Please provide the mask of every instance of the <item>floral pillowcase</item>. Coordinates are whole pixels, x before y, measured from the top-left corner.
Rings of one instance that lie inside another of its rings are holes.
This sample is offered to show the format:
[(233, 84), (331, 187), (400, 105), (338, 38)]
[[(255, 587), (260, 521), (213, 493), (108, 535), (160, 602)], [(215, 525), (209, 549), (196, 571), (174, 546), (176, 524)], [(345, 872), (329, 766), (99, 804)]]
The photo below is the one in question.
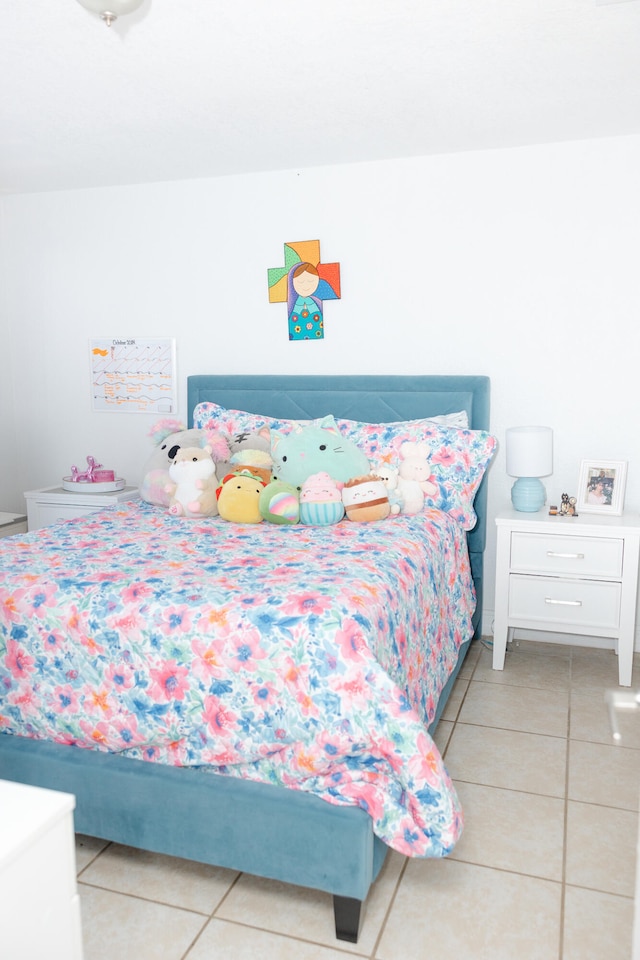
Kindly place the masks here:
[(497, 446), (496, 438), (485, 431), (449, 427), (433, 421), (407, 421), (402, 424), (376, 424), (354, 423), (347, 428), (346, 421), (336, 420), (342, 433), (358, 445), (368, 458), (374, 470), (378, 464), (389, 464), (398, 468), (402, 460), (401, 447), (404, 442), (418, 442), (427, 446), (429, 450), (428, 459), (431, 471), (430, 479), (438, 491), (432, 495), (425, 494), (425, 507), (434, 507), (448, 513), (456, 519), (466, 531), (473, 529), (477, 519), (473, 506), (476, 493)]
[[(280, 419), (239, 410), (225, 408), (213, 402), (200, 402), (194, 409), (194, 428), (201, 429), (209, 428), (221, 430), (232, 435), (248, 432), (254, 432), (265, 426), (286, 434), (296, 425), (302, 425), (319, 422), (315, 420), (300, 420)], [(409, 423), (418, 427), (424, 424), (438, 423), (444, 426), (468, 428), (468, 416), (465, 410), (419, 420), (405, 421), (377, 425), (363, 424), (356, 421), (336, 419), (336, 423), (343, 431), (363, 427), (373, 426), (394, 432), (403, 430)]]
[(253, 414), (246, 411), (228, 409), (212, 402), (205, 401), (197, 404), (194, 410), (194, 429), (212, 429), (219, 430), (231, 436), (242, 433), (254, 433), (267, 426), (272, 430), (277, 430), (283, 433), (289, 433), (298, 422), (303, 425), (311, 421), (295, 421), (288, 419), (279, 419), (266, 416)]
[[(477, 490), (496, 449), (497, 440), (486, 431), (467, 429), (466, 411), (438, 417), (388, 423), (373, 424), (336, 418), (336, 423), (342, 434), (354, 442), (365, 454), (374, 469), (379, 464), (385, 463), (398, 467), (401, 461), (400, 447), (406, 441), (425, 443), (428, 447), (432, 481), (437, 486), (438, 492), (425, 498), (425, 506), (439, 509), (449, 513), (468, 531), (475, 527), (476, 519), (473, 503)], [(257, 431), (264, 425), (287, 434), (298, 424), (304, 425), (305, 421), (282, 420), (237, 410), (229, 410), (211, 402), (203, 402), (196, 407), (194, 413), (194, 428), (214, 428), (232, 434)]]

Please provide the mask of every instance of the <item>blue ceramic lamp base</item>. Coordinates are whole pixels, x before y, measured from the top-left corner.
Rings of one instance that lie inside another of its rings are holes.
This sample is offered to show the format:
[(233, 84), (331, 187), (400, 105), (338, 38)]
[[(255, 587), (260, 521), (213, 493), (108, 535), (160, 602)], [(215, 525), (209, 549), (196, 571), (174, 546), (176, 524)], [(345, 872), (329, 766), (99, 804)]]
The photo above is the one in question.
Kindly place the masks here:
[(511, 495), (512, 504), (515, 510), (521, 512), (536, 512), (542, 508), (546, 500), (546, 490), (540, 478), (519, 477), (512, 486)]

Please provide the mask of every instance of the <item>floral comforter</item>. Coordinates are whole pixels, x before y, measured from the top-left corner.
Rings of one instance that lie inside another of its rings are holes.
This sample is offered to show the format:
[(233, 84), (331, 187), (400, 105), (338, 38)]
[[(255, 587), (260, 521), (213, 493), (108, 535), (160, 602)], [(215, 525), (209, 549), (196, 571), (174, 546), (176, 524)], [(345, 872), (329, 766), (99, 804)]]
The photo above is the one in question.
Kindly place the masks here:
[(434, 511), (372, 523), (343, 522), (325, 527), (232, 524), (215, 517), (202, 521), (177, 519), (143, 501), (132, 501), (85, 517), (0, 541), (0, 732), (67, 743), (168, 764), (210, 766), (218, 772), (309, 791), (332, 803), (360, 805), (372, 816), (375, 833), (393, 848), (412, 856), (443, 856), (452, 848), (463, 826), (457, 796), (427, 729), (461, 643), (470, 636), (474, 598), (464, 532), (447, 514)]

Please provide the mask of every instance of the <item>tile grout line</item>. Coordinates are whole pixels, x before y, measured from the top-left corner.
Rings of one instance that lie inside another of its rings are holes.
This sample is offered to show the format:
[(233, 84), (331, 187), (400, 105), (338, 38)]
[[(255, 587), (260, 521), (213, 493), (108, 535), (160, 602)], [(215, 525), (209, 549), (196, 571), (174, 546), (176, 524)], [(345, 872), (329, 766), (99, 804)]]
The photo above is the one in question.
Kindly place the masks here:
[(370, 956), (370, 960), (376, 960), (378, 950), (388, 921), (400, 889), (401, 882), (407, 869), (409, 858), (405, 856), (405, 861), (400, 872), (392, 895), (388, 905), (372, 950)]
[(559, 960), (563, 960), (565, 937), (566, 907), (567, 875), (568, 818), (569, 804), (569, 785), (571, 754), (570, 755), (571, 741), (572, 703), (573, 656), (570, 650), (569, 665), (569, 688), (566, 735), (564, 808), (563, 831), (562, 874), (559, 937), (558, 954)]
[(188, 960), (189, 953), (199, 941), (215, 917), (216, 912), (225, 901), (242, 876), (242, 872), (238, 872), (223, 895), (214, 906), (207, 917), (206, 921), (187, 949), (179, 960)]
[(174, 904), (165, 900), (161, 900), (138, 893), (123, 891), (97, 883), (83, 880), (81, 885), (94, 890), (100, 890), (107, 893), (137, 901), (163, 907), (171, 910), (178, 911), (202, 918), (207, 921), (210, 919), (210, 915), (199, 910)]
[[(105, 846), (100, 850), (82, 867), (80, 871), (76, 871), (76, 881), (80, 880), (83, 873), (98, 860), (103, 853), (112, 846), (112, 842), (106, 842)], [(77, 838), (78, 834), (73, 836)]]

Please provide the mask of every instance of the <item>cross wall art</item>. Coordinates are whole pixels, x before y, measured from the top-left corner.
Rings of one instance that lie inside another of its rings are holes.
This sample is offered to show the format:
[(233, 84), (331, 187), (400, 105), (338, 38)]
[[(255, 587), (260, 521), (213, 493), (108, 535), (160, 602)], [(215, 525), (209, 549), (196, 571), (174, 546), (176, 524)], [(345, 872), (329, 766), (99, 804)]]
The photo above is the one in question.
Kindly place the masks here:
[(284, 266), (268, 268), (268, 286), (270, 303), (287, 303), (288, 331), (290, 340), (318, 340), (324, 338), (324, 300), (340, 299), (340, 263), (322, 263), (320, 256), (320, 242), (315, 240), (284, 243)]

